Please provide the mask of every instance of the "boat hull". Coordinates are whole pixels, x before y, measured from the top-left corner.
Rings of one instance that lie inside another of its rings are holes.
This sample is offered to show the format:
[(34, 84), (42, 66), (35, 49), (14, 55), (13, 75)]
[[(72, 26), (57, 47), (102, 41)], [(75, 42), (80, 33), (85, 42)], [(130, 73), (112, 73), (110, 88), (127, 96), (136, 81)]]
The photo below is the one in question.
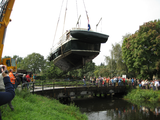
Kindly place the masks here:
[(83, 67), (84, 64), (90, 61), (96, 57), (99, 54), (100, 50), (100, 43), (94, 44), (89, 43), (85, 43), (81, 41), (76, 40), (72, 40), (70, 41), (69, 41), (57, 49), (56, 50), (56, 51), (51, 54), (50, 61), (53, 60), (54, 65), (58, 67), (64, 71), (66, 71), (76, 69)]
[(60, 39), (59, 47), (53, 52), (51, 54), (50, 61), (54, 60), (53, 61), (54, 65), (58, 67), (64, 71), (67, 71), (80, 68), (84, 66), (84, 64), (90, 61), (96, 57), (99, 54), (100, 50), (101, 43), (103, 43), (107, 42), (109, 36), (107, 35), (96, 32), (84, 30), (85, 29), (72, 29), (74, 30), (67, 31)]

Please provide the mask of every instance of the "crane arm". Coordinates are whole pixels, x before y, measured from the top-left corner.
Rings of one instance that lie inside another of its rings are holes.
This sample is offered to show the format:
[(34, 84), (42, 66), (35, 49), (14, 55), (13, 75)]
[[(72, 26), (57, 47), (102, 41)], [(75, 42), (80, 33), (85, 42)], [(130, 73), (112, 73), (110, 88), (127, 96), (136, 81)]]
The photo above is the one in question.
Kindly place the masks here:
[(10, 21), (10, 17), (12, 10), (15, 0), (2, 0), (0, 4), (0, 59), (1, 61), (3, 49), (5, 36), (6, 30), (6, 29), (8, 25), (11, 20)]

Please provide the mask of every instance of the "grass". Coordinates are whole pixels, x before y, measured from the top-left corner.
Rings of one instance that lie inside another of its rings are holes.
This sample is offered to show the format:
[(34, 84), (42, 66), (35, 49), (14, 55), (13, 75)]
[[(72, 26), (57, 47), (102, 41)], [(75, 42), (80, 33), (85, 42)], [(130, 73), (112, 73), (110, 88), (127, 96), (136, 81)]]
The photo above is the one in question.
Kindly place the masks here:
[(88, 119), (86, 115), (81, 113), (78, 108), (73, 105), (74, 104), (70, 105), (71, 106), (61, 104), (58, 100), (46, 98), (46, 97), (31, 94), (27, 91), (18, 91), (17, 89), (15, 98), (12, 101), (12, 105), (13, 105), (15, 110), (13, 111), (12, 112), (7, 104), (7, 107), (3, 106), (1, 107), (2, 117), (3, 120), (86, 120)]
[(129, 100), (144, 101), (156, 102), (160, 102), (160, 91), (149, 90), (143, 89), (133, 89), (123, 98)]

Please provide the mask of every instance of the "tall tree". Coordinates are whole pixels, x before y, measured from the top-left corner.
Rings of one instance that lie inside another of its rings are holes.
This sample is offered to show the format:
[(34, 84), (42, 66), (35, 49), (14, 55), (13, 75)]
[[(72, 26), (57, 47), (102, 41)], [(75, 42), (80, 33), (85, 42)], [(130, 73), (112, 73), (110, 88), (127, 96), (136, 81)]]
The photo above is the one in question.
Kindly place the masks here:
[(132, 35), (124, 40), (123, 43), (122, 47), (123, 57), (128, 67), (129, 71), (136, 71), (138, 75), (139, 78), (147, 78), (152, 79), (153, 75), (157, 73), (158, 75), (160, 71), (159, 69), (160, 67), (160, 27), (160, 20), (154, 20), (156, 21), (152, 21), (145, 23), (141, 26), (140, 27), (138, 31), (137, 31)]
[(20, 69), (24, 69), (28, 71), (32, 71), (34, 73), (39, 73), (45, 68), (46, 64), (46, 60), (44, 58), (44, 56), (43, 56), (38, 53), (33, 53), (29, 55), (23, 59), (20, 63)]
[(86, 64), (82, 69), (78, 70), (79, 72), (79, 77), (82, 78), (84, 77), (82, 76), (87, 76), (88, 78), (92, 76), (94, 76), (95, 64), (95, 63), (91, 61), (87, 63)]

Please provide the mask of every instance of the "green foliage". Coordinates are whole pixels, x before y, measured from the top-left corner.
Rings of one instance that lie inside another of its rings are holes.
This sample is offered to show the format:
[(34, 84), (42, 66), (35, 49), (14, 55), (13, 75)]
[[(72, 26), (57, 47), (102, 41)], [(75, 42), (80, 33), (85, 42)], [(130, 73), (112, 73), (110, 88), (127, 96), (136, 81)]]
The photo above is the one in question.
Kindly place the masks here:
[(86, 120), (88, 119), (86, 115), (81, 113), (78, 108), (73, 105), (68, 106), (62, 104), (58, 101), (54, 99), (49, 99), (45, 97), (31, 94), (27, 91), (16, 91), (16, 95), (14, 99), (12, 101), (12, 105), (13, 105), (15, 110), (13, 111), (12, 112), (8, 106), (4, 108), (3, 107), (2, 119), (7, 120), (20, 120), (18, 119), (25, 120), (59, 120), (63, 119), (68, 120)]
[[(120, 44), (116, 43), (114, 46), (112, 43), (111, 58), (110, 56), (106, 56), (105, 61), (106, 59), (107, 66), (104, 71), (108, 72), (110, 74), (106, 74), (106, 75), (111, 77), (116, 76), (122, 76), (122, 74), (128, 74), (128, 70), (125, 63), (124, 62), (122, 58), (122, 49)], [(125, 39), (128, 35), (129, 36), (128, 34), (126, 37), (124, 36)]]
[(17, 63), (17, 67), (18, 65), (23, 59), (24, 58), (17, 56), (19, 55), (14, 55), (13, 57), (16, 61)]
[(46, 78), (47, 77), (43, 75), (39, 76), (40, 75), (36, 76), (36, 80), (45, 80)]
[(128, 38), (125, 38), (123, 42), (122, 49), (123, 54), (123, 58), (128, 67), (129, 71), (135, 71), (138, 73), (138, 77), (141, 78), (141, 77), (146, 78), (152, 78), (153, 74), (158, 73), (159, 73), (160, 62), (159, 58), (160, 58), (160, 20), (154, 20), (156, 21), (151, 21), (147, 23), (145, 23), (141, 26), (140, 27), (138, 31), (137, 31)]
[(93, 77), (94, 77), (95, 63), (94, 63), (91, 61), (87, 63), (86, 64), (83, 68), (75, 70), (72, 70), (65, 74), (71, 77), (72, 76), (74, 76), (74, 78), (78, 78), (82, 79), (84, 75), (85, 76), (86, 76), (87, 79), (90, 79), (88, 78), (92, 76)]
[(45, 66), (46, 61), (43, 56), (38, 53), (33, 53), (29, 55), (22, 60), (19, 64), (19, 69), (22, 69), (33, 72), (34, 73), (39, 73), (44, 69), (46, 65)]
[(53, 61), (49, 62), (46, 62), (46, 66), (43, 71), (43, 75), (47, 77), (46, 78), (50, 79), (57, 78), (62, 78), (63, 74), (63, 71), (61, 70), (53, 64)]
[(123, 98), (131, 100), (147, 101), (152, 101), (150, 102), (156, 101), (160, 101), (160, 94), (159, 96), (160, 92), (160, 91), (146, 90), (147, 89), (142, 90), (144, 89), (132, 89), (134, 90), (130, 90), (132, 91), (130, 92)]
[(90, 77), (92, 77), (90, 76), (94, 77), (95, 63), (94, 63), (91, 61), (87, 63), (83, 68), (82, 70), (81, 68), (81, 79), (84, 75)]
[(2, 58), (13, 58), (10, 56), (5, 56)]
[(105, 66), (103, 65), (99, 65), (101, 66), (96, 66), (95, 68), (94, 75), (96, 78), (100, 76), (106, 77), (110, 76), (110, 69), (109, 69)]

